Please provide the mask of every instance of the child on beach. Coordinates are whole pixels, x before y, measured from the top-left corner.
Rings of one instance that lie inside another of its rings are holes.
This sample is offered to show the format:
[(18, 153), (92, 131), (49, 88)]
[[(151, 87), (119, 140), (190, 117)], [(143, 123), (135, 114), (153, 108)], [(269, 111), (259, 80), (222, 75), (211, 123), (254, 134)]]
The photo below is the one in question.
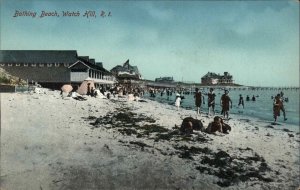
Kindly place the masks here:
[(177, 93), (176, 96), (175, 102), (175, 106), (176, 106), (178, 111), (179, 111), (180, 103), (181, 103), (181, 99), (180, 94)]
[(229, 91), (227, 90), (224, 91), (226, 92), (222, 95), (220, 105), (221, 103), (222, 108), (222, 112), (221, 115), (222, 113), (225, 119), (225, 114), (228, 120), (229, 114), (229, 105), (232, 109), (232, 102), (228, 94), (229, 94)]

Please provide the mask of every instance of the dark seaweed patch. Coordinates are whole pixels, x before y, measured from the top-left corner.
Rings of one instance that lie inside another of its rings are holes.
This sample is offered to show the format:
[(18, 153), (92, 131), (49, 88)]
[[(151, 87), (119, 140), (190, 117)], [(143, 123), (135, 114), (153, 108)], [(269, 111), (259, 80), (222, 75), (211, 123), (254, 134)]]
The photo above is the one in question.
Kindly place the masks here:
[(159, 134), (158, 133), (155, 139), (156, 142), (160, 140), (168, 140), (168, 141), (175, 137), (177, 137), (181, 136), (181, 134), (179, 130), (174, 130), (167, 133)]
[(282, 131), (287, 132), (294, 132), (290, 130), (285, 128), (286, 129), (282, 129)]
[[(233, 157), (222, 149), (215, 152), (208, 148), (207, 147), (203, 148), (192, 146), (192, 147), (175, 145), (173, 150), (160, 150), (138, 141), (133, 141), (127, 142), (119, 140), (119, 142), (124, 144), (124, 146), (133, 147), (139, 146), (143, 152), (145, 147), (152, 148), (152, 152), (156, 149), (163, 155), (176, 155), (181, 158), (197, 164), (196, 169), (203, 173), (217, 176), (220, 180), (216, 183), (221, 187), (227, 187), (235, 184), (236, 183), (257, 180), (271, 183), (272, 179), (264, 177), (264, 173), (271, 170), (264, 158), (260, 156), (250, 148), (238, 148), (239, 152), (241, 155), (245, 152), (253, 154), (251, 156), (240, 156), (238, 155)], [(108, 128), (112, 128), (124, 135), (134, 135), (138, 138), (147, 138), (148, 140), (161, 141), (171, 141), (176, 142), (180, 141), (204, 143), (213, 140), (204, 133), (195, 133), (190, 135), (182, 134), (177, 126), (171, 130), (159, 125), (155, 124), (155, 120), (142, 114), (133, 113), (129, 108), (119, 108), (117, 111), (95, 119), (95, 121), (92, 125), (96, 127), (102, 126)], [(142, 126), (140, 122), (149, 122), (143, 125)]]
[(124, 135), (127, 134), (125, 135), (131, 136), (132, 134), (136, 135), (137, 133), (138, 132), (134, 129), (126, 128), (121, 128), (123, 129), (118, 129), (119, 132)]
[(98, 117), (93, 116), (90, 116), (86, 117), (80, 117), (86, 121), (93, 120), (94, 120)]
[(142, 142), (135, 141), (131, 141), (128, 143), (135, 145), (137, 145), (143, 148), (146, 147), (152, 147)]
[(106, 125), (110, 124), (113, 128), (118, 127), (124, 127), (122, 126), (131, 127), (136, 127), (140, 126), (137, 124), (142, 121), (144, 122), (155, 123), (156, 121), (152, 118), (149, 117), (142, 114), (139, 115), (130, 111), (130, 109), (126, 108), (118, 108), (116, 112), (112, 113), (111, 112), (104, 116), (102, 116), (96, 119), (94, 123), (90, 123), (96, 127), (96, 128), (99, 127), (101, 125)]
[[(254, 156), (246, 157), (232, 157), (227, 153), (221, 150), (216, 153), (213, 153), (209, 156), (205, 155), (202, 157), (201, 164), (206, 165), (213, 167), (214, 168), (199, 166), (195, 168), (202, 173), (206, 172), (212, 175), (219, 177), (221, 179), (216, 183), (222, 187), (227, 187), (239, 182), (240, 181), (244, 182), (250, 180), (254, 178), (258, 179), (259, 181), (270, 182), (274, 181), (270, 178), (263, 177), (265, 171), (271, 171), (271, 168), (265, 163), (265, 159), (254, 152), (251, 148), (241, 149), (242, 150), (249, 150), (253, 152)], [(255, 164), (259, 164), (258, 168)], [(219, 169), (215, 171), (213, 168)]]
[(175, 146), (173, 147), (177, 150), (179, 150), (179, 157), (184, 158), (192, 159), (193, 154), (194, 155), (203, 154), (208, 154), (212, 153), (212, 151), (206, 147), (204, 148), (197, 147), (191, 146), (193, 147), (181, 146)]
[(170, 131), (164, 127), (158, 125), (152, 124), (150, 125), (145, 125), (140, 128), (142, 130), (146, 131), (150, 133), (162, 133)]
[(211, 166), (219, 167), (223, 167), (231, 163), (232, 159), (230, 156), (230, 155), (223, 151), (219, 151), (218, 153), (214, 154), (214, 158), (210, 158), (206, 156), (204, 156), (201, 162), (201, 164), (207, 164)]

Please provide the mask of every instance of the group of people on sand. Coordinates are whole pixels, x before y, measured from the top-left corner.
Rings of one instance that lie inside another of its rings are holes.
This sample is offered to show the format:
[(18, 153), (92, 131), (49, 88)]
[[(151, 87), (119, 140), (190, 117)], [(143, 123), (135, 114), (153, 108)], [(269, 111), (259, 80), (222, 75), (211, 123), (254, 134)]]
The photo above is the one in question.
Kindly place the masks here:
[[(202, 120), (195, 119), (191, 117), (188, 117), (184, 119), (180, 128), (180, 131), (185, 134), (189, 134), (193, 133), (193, 130), (196, 130), (208, 133), (214, 133), (218, 132), (221, 133), (225, 133), (227, 134), (230, 130), (231, 132), (231, 128), (228, 124), (224, 123), (224, 121), (221, 117), (217, 116), (215, 116), (213, 121), (205, 128), (201, 121)], [(232, 107), (232, 102), (229, 96), (229, 91), (225, 89), (225, 93), (222, 95), (221, 99), (222, 113), (225, 119), (225, 115), (226, 115), (228, 119), (229, 113), (229, 108)], [(205, 101), (204, 96), (201, 91), (197, 88), (196, 87), (194, 96), (195, 100), (195, 104), (197, 109), (197, 114), (201, 115), (200, 114), (200, 110), (202, 103), (205, 104)], [(210, 114), (210, 112), (215, 113), (214, 108), (215, 110), (215, 98), (216, 96), (214, 92), (213, 88), (210, 88), (208, 94), (207, 93), (208, 99), (207, 98), (209, 113), (207, 114)], [(176, 94), (176, 97), (175, 104), (177, 107), (177, 109), (179, 109), (181, 98), (179, 94)]]
[[(274, 99), (273, 109), (273, 113), (275, 122), (277, 121), (277, 117), (280, 116), (280, 111), (283, 111), (284, 121), (287, 121), (285, 109), (283, 103), (285, 100), (283, 97), (283, 92), (279, 93)], [(232, 109), (232, 101), (229, 95), (229, 91), (225, 89), (223, 94), (220, 99), (221, 111), (221, 115), (223, 115), (223, 118), (229, 118), (229, 110)], [(215, 104), (216, 95), (213, 88), (210, 88), (208, 93), (207, 94), (208, 111), (208, 115), (215, 115)], [(200, 88), (195, 88), (195, 92), (194, 96), (197, 115), (201, 113), (201, 108), (202, 104), (205, 104), (205, 100), (204, 95), (199, 89)], [(178, 93), (176, 95), (175, 104), (176, 107), (178, 111), (183, 97)], [(244, 109), (244, 100), (242, 95), (240, 93), (239, 98), (238, 107), (242, 106)], [(253, 94), (252, 101), (256, 101), (256, 98)], [(249, 101), (250, 99), (249, 95), (247, 95), (246, 101)]]
[[(227, 90), (226, 89), (223, 95), (222, 95), (220, 100), (220, 104), (222, 108), (221, 115), (222, 113), (225, 119), (225, 115), (228, 119), (229, 115), (229, 109), (232, 108), (232, 102), (230, 97), (229, 96), (229, 91)], [(210, 88), (208, 94), (207, 92), (208, 99), (207, 97), (208, 107), (208, 115), (212, 114), (213, 116), (215, 113), (215, 101), (216, 95), (213, 88)], [(197, 88), (195, 90), (194, 100), (195, 98), (195, 105), (197, 109), (197, 114), (200, 114), (200, 110), (203, 100), (203, 104), (205, 104), (204, 97), (204, 96), (201, 91)]]
[[(224, 117), (227, 116), (227, 119), (229, 116), (229, 107), (233, 108), (232, 107), (232, 102), (228, 94), (230, 92), (227, 90), (224, 91), (226, 92), (222, 95), (220, 104), (222, 107), (222, 113)], [(210, 88), (209, 92), (207, 93), (208, 99), (207, 98), (208, 106), (208, 115), (210, 115), (212, 113), (213, 116), (215, 113), (215, 98), (216, 96), (213, 88)], [(200, 116), (201, 110), (200, 109), (202, 104), (205, 104), (205, 100), (204, 96), (200, 90), (199, 92), (199, 88), (196, 88), (195, 91), (194, 100), (195, 98), (195, 105), (197, 110), (197, 114), (199, 114)], [(182, 98), (178, 92), (176, 95), (175, 104), (176, 108), (177, 106), (177, 110), (179, 110)]]
[(213, 121), (209, 123), (207, 127), (205, 127), (201, 121), (202, 120), (195, 119), (191, 117), (184, 118), (180, 127), (180, 129), (181, 133), (189, 135), (193, 133), (194, 130), (197, 131), (205, 132), (211, 134), (218, 133), (216, 132), (221, 133), (228, 134), (231, 129), (231, 128), (228, 124), (224, 123), (223, 119), (221, 117), (217, 116), (215, 116)]

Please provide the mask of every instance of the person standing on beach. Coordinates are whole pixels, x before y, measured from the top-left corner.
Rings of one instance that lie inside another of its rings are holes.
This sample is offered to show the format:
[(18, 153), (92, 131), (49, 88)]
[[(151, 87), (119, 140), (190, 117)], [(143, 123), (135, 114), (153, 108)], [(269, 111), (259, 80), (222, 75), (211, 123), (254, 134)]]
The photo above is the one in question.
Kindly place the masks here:
[(87, 95), (90, 96), (91, 94), (90, 82), (89, 84), (88, 82), (87, 87)]
[(213, 88), (210, 88), (210, 91), (208, 93), (208, 115), (210, 115), (211, 108), (214, 116), (215, 113), (215, 109), (214, 111), (215, 107), (215, 98), (216, 96), (213, 90)]
[(177, 93), (176, 95), (175, 104), (176, 108), (177, 106), (177, 111), (179, 111), (180, 104), (181, 102), (181, 98), (180, 94)]
[(194, 96), (195, 100), (195, 104), (197, 109), (197, 114), (200, 114), (200, 110), (202, 102), (202, 94), (197, 87), (196, 89), (195, 87), (195, 91), (196, 91)]
[(280, 116), (280, 111), (282, 103), (281, 101), (280, 94), (277, 94), (277, 96), (275, 96), (273, 106), (273, 110), (274, 122), (277, 122), (277, 117)]
[(221, 115), (222, 113), (225, 119), (225, 114), (228, 120), (229, 117), (229, 105), (231, 109), (232, 107), (232, 102), (228, 94), (229, 94), (229, 91), (227, 90), (225, 90), (225, 93), (221, 96), (221, 100), (220, 103), (222, 107), (222, 111)]
[(280, 98), (281, 104), (280, 105), (280, 109), (283, 113), (284, 119), (285, 122), (287, 120), (286, 115), (285, 109), (283, 104), (284, 100), (285, 100), (283, 96), (284, 96), (284, 94), (281, 90), (280, 94)]

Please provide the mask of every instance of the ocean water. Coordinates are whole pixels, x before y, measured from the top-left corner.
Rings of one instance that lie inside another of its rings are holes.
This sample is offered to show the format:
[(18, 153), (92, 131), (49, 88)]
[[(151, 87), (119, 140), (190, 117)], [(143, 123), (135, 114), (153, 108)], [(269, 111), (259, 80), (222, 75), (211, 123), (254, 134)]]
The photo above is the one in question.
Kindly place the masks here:
[[(270, 123), (274, 121), (273, 114), (273, 100), (270, 96), (274, 96), (282, 91), (272, 90), (243, 90), (239, 89), (237, 90), (230, 90), (229, 95), (232, 101), (233, 105), (232, 109), (230, 110), (230, 114), (254, 117), (266, 122), (270, 122)], [(288, 120), (284, 121), (282, 111), (279, 118), (277, 119), (278, 123), (285, 123), (294, 125), (299, 126), (299, 90), (283, 90), (284, 96), (290, 100), (288, 102), (284, 102), (286, 113)], [(150, 94), (146, 94), (145, 97), (158, 101), (162, 103), (166, 103), (174, 106), (175, 100), (175, 93), (168, 97), (165, 93), (162, 97), (160, 93), (157, 93), (155, 98), (150, 98)], [(195, 109), (194, 98), (193, 94), (188, 95), (184, 94), (184, 98), (181, 103), (181, 107), (188, 109)], [(215, 91), (216, 97), (216, 104), (215, 109), (217, 115), (221, 113), (220, 99), (224, 91), (216, 89)], [(207, 114), (208, 110), (207, 99), (207, 95), (205, 95), (205, 100), (205, 104), (201, 106), (201, 111)], [(240, 94), (242, 94), (244, 101), (244, 110), (242, 106), (238, 107), (239, 97)], [(252, 101), (251, 99), (253, 95), (256, 97), (256, 101)], [(246, 101), (246, 97), (248, 94), (250, 98), (250, 101)], [(209, 91), (202, 91), (205, 94)]]

